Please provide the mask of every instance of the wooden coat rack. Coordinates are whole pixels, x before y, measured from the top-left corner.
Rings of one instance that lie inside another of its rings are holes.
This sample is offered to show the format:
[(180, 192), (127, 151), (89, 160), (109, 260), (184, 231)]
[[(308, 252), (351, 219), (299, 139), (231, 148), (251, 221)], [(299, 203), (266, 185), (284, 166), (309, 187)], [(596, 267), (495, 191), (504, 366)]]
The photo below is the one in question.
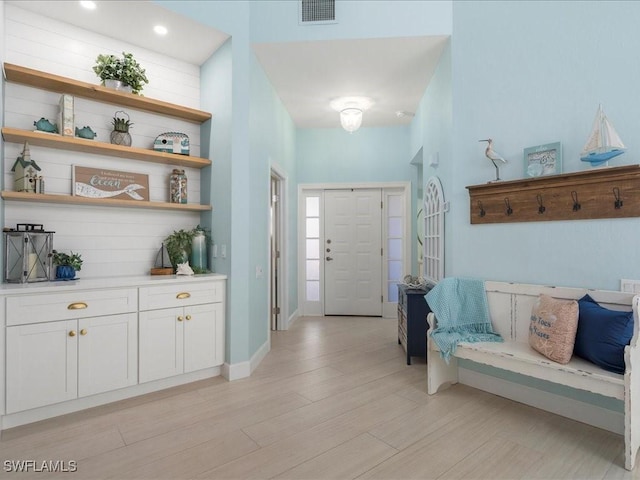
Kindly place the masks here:
[(469, 190), (470, 202), (470, 224), (500, 223), (608, 218), (640, 217), (640, 164), (616, 167), (607, 167), (571, 173), (509, 181), (505, 181), (465, 187)]

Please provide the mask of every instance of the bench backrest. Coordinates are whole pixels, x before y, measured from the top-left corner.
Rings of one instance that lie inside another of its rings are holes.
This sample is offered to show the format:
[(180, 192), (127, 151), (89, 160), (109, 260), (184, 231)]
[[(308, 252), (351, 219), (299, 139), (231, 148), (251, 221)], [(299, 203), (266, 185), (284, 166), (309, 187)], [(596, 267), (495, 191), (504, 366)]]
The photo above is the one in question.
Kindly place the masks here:
[(614, 310), (631, 311), (634, 294), (614, 291), (595, 290), (565, 287), (559, 287), (487, 281), (485, 285), (491, 318), (494, 330), (501, 334), (505, 340), (513, 340), (524, 343), (528, 342), (530, 318), (533, 305), (539, 294), (545, 294), (555, 298), (578, 300), (587, 293), (602, 306)]

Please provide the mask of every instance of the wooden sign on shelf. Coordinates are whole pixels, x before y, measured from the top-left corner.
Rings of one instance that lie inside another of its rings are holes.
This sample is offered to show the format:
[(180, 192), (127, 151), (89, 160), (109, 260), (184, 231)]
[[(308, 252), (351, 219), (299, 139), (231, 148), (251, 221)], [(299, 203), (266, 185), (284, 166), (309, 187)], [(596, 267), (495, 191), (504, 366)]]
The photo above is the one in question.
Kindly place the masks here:
[(149, 201), (149, 188), (148, 175), (144, 174), (78, 166), (74, 165), (72, 175), (72, 195), (91, 198), (97, 198), (106, 199), (110, 198), (143, 201)]

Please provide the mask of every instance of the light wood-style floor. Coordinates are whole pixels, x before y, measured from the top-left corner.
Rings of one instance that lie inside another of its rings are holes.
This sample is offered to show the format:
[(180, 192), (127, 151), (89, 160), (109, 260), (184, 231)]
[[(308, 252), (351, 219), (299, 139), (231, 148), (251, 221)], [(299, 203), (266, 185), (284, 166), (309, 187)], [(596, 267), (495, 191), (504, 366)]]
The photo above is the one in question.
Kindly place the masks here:
[[(272, 332), (272, 350), (250, 378), (229, 383), (220, 377), (17, 428), (3, 432), (0, 444), (1, 460), (76, 460), (79, 471), (55, 476), (76, 479), (106, 478), (127, 479), (272, 479), (499, 479), (602, 479), (635, 478), (638, 469), (631, 474), (623, 469), (622, 437), (458, 384), (434, 396), (426, 395), (426, 365), (418, 359), (407, 367), (404, 352), (397, 342), (395, 320), (375, 318), (333, 317), (321, 318), (312, 317), (299, 319), (288, 332)], [(47, 478), (54, 475), (8, 473), (1, 469), (0, 478)]]

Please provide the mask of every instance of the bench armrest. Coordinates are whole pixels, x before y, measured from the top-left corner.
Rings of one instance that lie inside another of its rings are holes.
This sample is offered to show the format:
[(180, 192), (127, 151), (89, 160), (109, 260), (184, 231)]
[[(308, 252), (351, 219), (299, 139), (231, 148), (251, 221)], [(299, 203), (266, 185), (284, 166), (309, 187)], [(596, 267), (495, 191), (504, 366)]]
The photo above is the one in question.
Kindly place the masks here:
[(640, 329), (639, 323), (640, 319), (640, 295), (635, 295), (632, 301), (633, 319), (634, 323), (633, 330), (633, 335), (631, 340), (629, 346), (635, 348), (638, 342), (639, 333)]
[(432, 330), (436, 328), (437, 322), (435, 315), (433, 312), (429, 312), (427, 316), (427, 322), (429, 326), (429, 329)]

